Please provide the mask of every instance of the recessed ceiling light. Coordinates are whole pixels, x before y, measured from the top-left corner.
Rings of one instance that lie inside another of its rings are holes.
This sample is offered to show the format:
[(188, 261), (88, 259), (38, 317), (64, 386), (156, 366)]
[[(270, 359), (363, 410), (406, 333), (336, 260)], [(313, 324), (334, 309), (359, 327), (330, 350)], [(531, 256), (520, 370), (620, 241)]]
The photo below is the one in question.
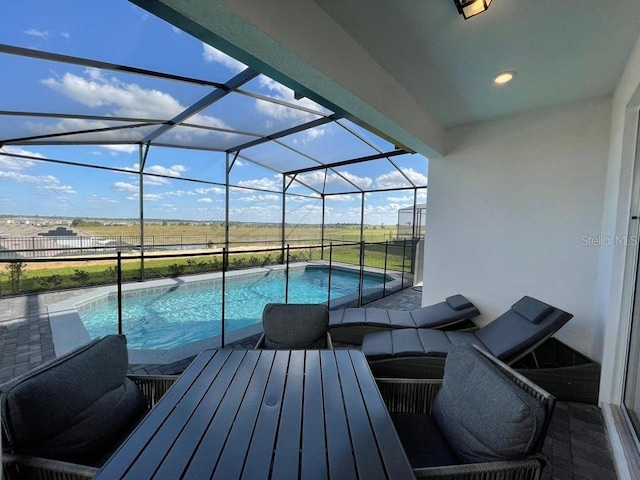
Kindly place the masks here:
[(498, 75), (494, 78), (494, 83), (500, 85), (501, 85), (505, 84), (509, 82), (515, 77), (516, 73), (517, 72), (511, 71), (507, 71), (509, 72), (504, 72)]

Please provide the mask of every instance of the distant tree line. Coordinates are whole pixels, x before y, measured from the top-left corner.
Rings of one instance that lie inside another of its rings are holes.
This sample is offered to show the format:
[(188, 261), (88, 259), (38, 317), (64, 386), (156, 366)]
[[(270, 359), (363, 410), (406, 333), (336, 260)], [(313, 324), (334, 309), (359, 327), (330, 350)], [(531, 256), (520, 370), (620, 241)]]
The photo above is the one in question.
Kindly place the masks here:
[(72, 228), (73, 227), (82, 227), (99, 226), (103, 226), (104, 222), (93, 220), (78, 219), (74, 219), (71, 223)]

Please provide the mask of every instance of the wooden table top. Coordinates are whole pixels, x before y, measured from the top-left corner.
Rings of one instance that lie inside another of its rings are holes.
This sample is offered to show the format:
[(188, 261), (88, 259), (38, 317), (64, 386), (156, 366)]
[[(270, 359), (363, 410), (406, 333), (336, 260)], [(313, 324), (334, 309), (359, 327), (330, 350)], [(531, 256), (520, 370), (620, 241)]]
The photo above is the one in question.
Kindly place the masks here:
[(356, 350), (322, 350), (290, 351), (221, 349), (203, 351), (185, 371), (174, 385), (98, 472), (97, 479), (261, 478), (290, 479), (304, 478), (367, 479), (391, 478), (396, 479), (415, 478), (363, 354)]

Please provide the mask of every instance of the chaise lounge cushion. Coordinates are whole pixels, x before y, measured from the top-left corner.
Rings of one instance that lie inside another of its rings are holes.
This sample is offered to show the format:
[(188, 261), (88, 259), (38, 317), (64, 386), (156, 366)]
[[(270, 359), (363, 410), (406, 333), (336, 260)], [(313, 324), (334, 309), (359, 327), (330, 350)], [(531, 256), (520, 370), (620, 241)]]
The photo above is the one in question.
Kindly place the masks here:
[(362, 350), (369, 361), (387, 358), (400, 357), (422, 356), (427, 355), (445, 357), (457, 344), (464, 343), (475, 344), (483, 347), (482, 343), (478, 341), (473, 332), (455, 331), (446, 331), (430, 329), (397, 329), (399, 330), (377, 332), (365, 335)]
[(446, 298), (445, 300), (448, 305), (456, 311), (468, 308), (473, 307), (473, 304), (461, 294), (457, 294)]
[(126, 376), (128, 361), (125, 336), (112, 335), (96, 340), (5, 384), (0, 387), (3, 426), (12, 452), (88, 465), (97, 465), (131, 427), (135, 425), (147, 408), (146, 398)]
[(496, 365), (469, 346), (465, 345), (454, 348), (447, 358), (442, 388), (434, 401), (433, 416), (441, 432), (459, 459), (464, 463), (473, 463), (495, 461), (510, 459), (522, 459), (534, 453), (540, 436), (543, 432), (546, 414), (542, 403), (513, 382), (508, 380)]
[(265, 305), (263, 312), (264, 348), (270, 349), (297, 348), (305, 349), (326, 348), (326, 337), (329, 321), (329, 314), (326, 306), (319, 304), (292, 304), (270, 303)]
[[(558, 330), (572, 318), (571, 314), (530, 297), (525, 297), (514, 305), (523, 306), (530, 319), (524, 317), (512, 308), (488, 324), (475, 331), (445, 331), (426, 328), (412, 329), (398, 329), (369, 333), (364, 336), (362, 350), (369, 361), (419, 356), (446, 356), (455, 345), (464, 343), (478, 345), (500, 359), (507, 362), (531, 348)], [(549, 313), (538, 319), (549, 308)], [(537, 323), (532, 322), (531, 318), (535, 318)]]
[(387, 328), (429, 328), (440, 327), (457, 321), (474, 318), (480, 314), (479, 310), (463, 295), (458, 294), (448, 297), (445, 301), (409, 311), (380, 309), (381, 308), (349, 308), (330, 311), (330, 328), (361, 326), (369, 326)]
[(546, 317), (553, 311), (553, 307), (528, 296), (525, 296), (513, 305), (512, 304), (512, 309), (517, 313), (534, 324), (537, 324)]
[[(551, 310), (548, 314), (525, 317), (512, 308), (476, 332), (476, 336), (485, 347), (495, 356), (502, 360), (506, 360), (552, 334), (559, 329), (571, 319), (573, 315), (559, 309), (550, 306), (538, 300), (528, 297), (523, 298), (530, 298), (530, 303), (536, 303), (539, 309), (545, 310), (548, 306)], [(535, 317), (536, 323), (530, 320)], [(515, 305), (521, 304), (518, 301)]]

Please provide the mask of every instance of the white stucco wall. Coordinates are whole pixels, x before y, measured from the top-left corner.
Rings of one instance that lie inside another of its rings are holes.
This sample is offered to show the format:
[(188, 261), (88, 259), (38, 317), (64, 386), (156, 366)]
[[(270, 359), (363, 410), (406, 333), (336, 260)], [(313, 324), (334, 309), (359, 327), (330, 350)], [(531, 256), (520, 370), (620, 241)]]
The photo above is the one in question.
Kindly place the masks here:
[[(423, 304), (438, 302), (448, 295), (462, 293), (476, 303), (483, 314), (478, 321), (483, 324), (494, 319), (525, 294), (572, 312), (575, 316), (558, 334), (559, 339), (598, 361), (602, 355), (602, 336), (594, 336), (593, 332), (599, 329), (595, 304), (598, 262), (610, 128), (610, 99), (606, 98), (453, 129), (447, 133), (448, 155), (430, 161)], [(585, 245), (590, 240), (597, 245)]]

